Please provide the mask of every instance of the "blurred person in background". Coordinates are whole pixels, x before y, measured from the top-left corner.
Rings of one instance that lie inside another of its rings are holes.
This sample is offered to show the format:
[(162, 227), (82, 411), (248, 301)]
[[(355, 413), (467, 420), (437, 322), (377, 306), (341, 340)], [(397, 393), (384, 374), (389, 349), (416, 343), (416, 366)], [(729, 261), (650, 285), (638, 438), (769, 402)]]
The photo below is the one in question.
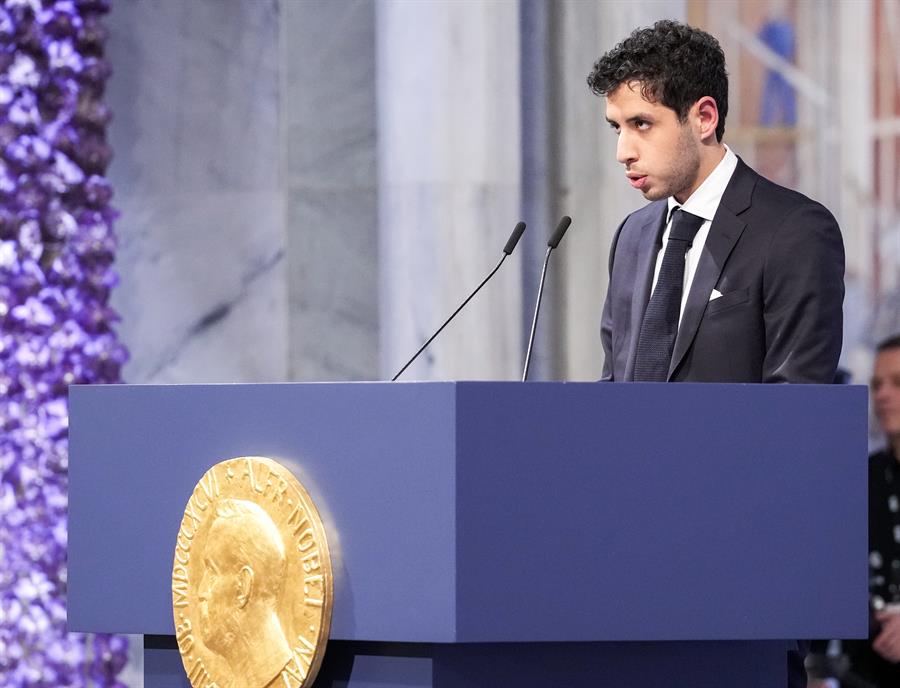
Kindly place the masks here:
[(900, 686), (900, 333), (885, 340), (878, 345), (871, 383), (871, 393), (874, 412), (886, 440), (886, 447), (869, 458), (869, 543), (870, 597), (872, 612), (872, 627), (870, 640), (847, 643), (854, 671), (882, 688)]
[[(871, 455), (869, 461), (869, 539), (870, 637), (866, 640), (843, 641), (843, 649), (850, 661), (849, 668), (852, 673), (880, 688), (900, 688), (900, 333), (881, 342), (877, 347), (873, 373), (870, 385), (874, 413), (886, 440), (885, 448)], [(812, 682), (809, 688), (818, 688), (834, 684), (827, 682)]]

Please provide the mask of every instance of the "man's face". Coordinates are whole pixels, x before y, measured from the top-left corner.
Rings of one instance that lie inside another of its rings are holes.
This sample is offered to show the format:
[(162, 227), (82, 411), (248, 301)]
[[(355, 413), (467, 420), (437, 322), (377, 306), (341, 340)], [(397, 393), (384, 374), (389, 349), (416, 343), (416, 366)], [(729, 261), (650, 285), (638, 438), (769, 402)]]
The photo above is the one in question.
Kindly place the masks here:
[(208, 539), (209, 544), (204, 557), (204, 567), (199, 587), (200, 636), (209, 649), (225, 655), (238, 628), (236, 613), (237, 604), (236, 599), (238, 584), (231, 558), (214, 537), (214, 525)]
[(617, 133), (617, 160), (623, 164), (630, 184), (637, 189), (649, 200), (657, 200), (673, 196), (683, 203), (697, 186), (700, 167), (700, 140), (691, 129), (690, 120), (682, 124), (673, 110), (661, 104), (648, 101), (641, 94), (639, 81), (621, 85), (607, 96), (606, 119)]
[(871, 390), (874, 408), (877, 418), (882, 429), (892, 442), (900, 439), (900, 348), (891, 348), (877, 354), (871, 384)]

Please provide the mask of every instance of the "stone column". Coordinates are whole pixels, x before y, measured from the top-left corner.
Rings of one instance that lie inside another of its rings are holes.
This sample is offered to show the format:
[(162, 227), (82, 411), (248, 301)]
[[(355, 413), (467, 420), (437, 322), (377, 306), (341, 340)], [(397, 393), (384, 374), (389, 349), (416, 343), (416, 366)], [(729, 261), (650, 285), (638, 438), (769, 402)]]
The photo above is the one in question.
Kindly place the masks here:
[(281, 0), (281, 59), (282, 168), (286, 197), (286, 246), (289, 305), (288, 344), (288, 377), (292, 380), (370, 380), (378, 378), (377, 198), (376, 194), (375, 15), (373, 3), (367, 1)]
[[(544, 0), (520, 0), (521, 35), (520, 40), (521, 63), (522, 161), (522, 214), (531, 229), (522, 240), (523, 283), (523, 346), (527, 348), (540, 280), (540, 270), (547, 251), (547, 241), (566, 209), (559, 209), (559, 141), (561, 134), (558, 118), (559, 92), (555, 58), (557, 54), (557, 6)], [(551, 255), (529, 371), (529, 380), (558, 380), (563, 372), (561, 355), (563, 344), (561, 336), (562, 308), (560, 289), (563, 282), (563, 265), (568, 258), (567, 240)]]
[[(500, 259), (503, 245), (520, 216), (519, 18), (517, 1), (461, 2), (454, 0), (415, 2), (384, 0), (376, 5), (377, 63), (381, 374), (389, 379)], [(516, 379), (522, 360), (520, 265), (518, 251), (402, 379)]]

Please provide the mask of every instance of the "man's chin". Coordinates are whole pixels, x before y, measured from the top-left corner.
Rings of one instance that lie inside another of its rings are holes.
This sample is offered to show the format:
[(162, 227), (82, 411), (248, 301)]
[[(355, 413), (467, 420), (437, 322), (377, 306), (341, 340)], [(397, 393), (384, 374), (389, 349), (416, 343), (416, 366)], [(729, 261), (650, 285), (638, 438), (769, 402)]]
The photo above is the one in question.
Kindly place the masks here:
[(667, 198), (669, 194), (659, 191), (652, 189), (648, 189), (646, 190), (642, 190), (642, 194), (646, 200), (651, 201), (655, 201)]
[(650, 182), (649, 177), (645, 177), (640, 180), (643, 182), (643, 186), (637, 188), (645, 199), (649, 201), (654, 201), (666, 198), (670, 195), (666, 189), (659, 186), (653, 186)]

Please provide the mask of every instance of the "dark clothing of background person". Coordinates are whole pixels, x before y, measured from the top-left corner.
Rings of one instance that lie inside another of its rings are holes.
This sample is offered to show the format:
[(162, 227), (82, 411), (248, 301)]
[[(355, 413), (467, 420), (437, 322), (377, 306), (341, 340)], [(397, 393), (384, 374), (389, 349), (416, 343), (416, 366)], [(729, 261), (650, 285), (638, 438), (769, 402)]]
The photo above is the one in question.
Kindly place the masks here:
[[(871, 455), (869, 462), (869, 546), (870, 596), (875, 606), (900, 604), (900, 465), (889, 448)], [(850, 656), (852, 672), (882, 688), (900, 688), (900, 665), (889, 662), (872, 649), (872, 643), (880, 630), (877, 621), (872, 620), (869, 640), (852, 640), (843, 642), (844, 651)]]

